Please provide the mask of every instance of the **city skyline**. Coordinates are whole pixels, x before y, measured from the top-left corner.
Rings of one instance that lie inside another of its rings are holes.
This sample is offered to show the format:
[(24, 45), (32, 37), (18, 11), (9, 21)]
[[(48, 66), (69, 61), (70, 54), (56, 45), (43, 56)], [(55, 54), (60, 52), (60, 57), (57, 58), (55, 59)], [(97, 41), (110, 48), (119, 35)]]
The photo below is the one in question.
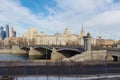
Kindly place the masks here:
[(41, 33), (42, 32), (44, 31), (47, 34), (53, 34), (58, 32), (61, 33), (66, 28), (67, 28), (71, 29), (72, 33), (79, 34), (79, 32), (82, 26), (80, 25), (84, 24), (85, 32), (90, 32), (93, 37), (100, 36), (107, 39), (120, 39), (119, 37), (120, 35), (119, 28), (120, 30), (119, 24), (120, 26), (120, 0), (97, 0), (99, 1), (93, 0), (85, 0), (87, 1), (79, 0), (74, 1), (72, 0), (68, 0), (64, 2), (64, 0), (59, 0), (61, 1), (55, 0), (50, 0), (52, 1), (46, 0), (33, 0), (9, 0), (0, 0), (0, 12), (1, 10), (0, 17), (0, 23), (3, 24), (10, 24), (10, 26), (15, 26), (17, 33), (18, 36), (22, 36), (24, 32), (25, 32), (31, 27), (37, 27)]
[[(0, 40), (4, 40), (6, 38), (12, 38), (16, 37), (16, 32), (13, 27), (9, 27), (9, 25), (7, 24), (4, 26), (0, 26)], [(11, 28), (11, 29), (10, 30), (10, 28)]]

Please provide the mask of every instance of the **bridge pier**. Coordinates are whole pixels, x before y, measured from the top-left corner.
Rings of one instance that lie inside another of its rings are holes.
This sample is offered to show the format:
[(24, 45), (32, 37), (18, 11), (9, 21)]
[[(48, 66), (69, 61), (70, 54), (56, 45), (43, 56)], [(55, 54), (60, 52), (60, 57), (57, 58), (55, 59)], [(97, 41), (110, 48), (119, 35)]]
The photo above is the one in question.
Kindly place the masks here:
[(52, 50), (51, 56), (51, 60), (55, 61), (65, 59), (63, 58), (67, 58), (61, 53), (59, 51), (58, 53), (54, 47)]
[(18, 46), (12, 46), (12, 54), (19, 56), (28, 56), (28, 54), (29, 50), (25, 49), (22, 49)]
[(29, 51), (29, 59), (39, 59), (43, 57), (43, 54), (40, 52), (39, 51), (35, 50), (31, 47)]

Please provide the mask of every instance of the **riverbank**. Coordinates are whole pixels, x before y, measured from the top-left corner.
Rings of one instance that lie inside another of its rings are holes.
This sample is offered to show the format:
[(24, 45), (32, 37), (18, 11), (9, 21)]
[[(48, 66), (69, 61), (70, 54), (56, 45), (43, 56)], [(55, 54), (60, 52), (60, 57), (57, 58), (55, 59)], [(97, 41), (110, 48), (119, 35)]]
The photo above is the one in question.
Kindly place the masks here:
[(12, 53), (12, 49), (0, 49), (0, 54), (11, 54)]
[(75, 63), (77, 62), (60, 62), (44, 61), (36, 61), (38, 62), (34, 61), (2, 61), (4, 62), (0, 62), (0, 75), (16, 75), (14, 76), (19, 75), (37, 75), (35, 74), (44, 75), (58, 75), (62, 76), (64, 75), (68, 76), (75, 75), (79, 76), (80, 75), (93, 75), (108, 74), (120, 74), (120, 64), (107, 64), (107, 66), (104, 64), (96, 64), (96, 66), (94, 62), (94, 65), (91, 65), (79, 62)]
[[(101, 61), (97, 62), (92, 61), (90, 62), (91, 61), (87, 62), (73, 62), (63, 61), (59, 61), (45, 60), (11, 60), (9, 61), (0, 61), (0, 67), (4, 66), (8, 66), (6, 65), (10, 64), (10, 66), (25, 66), (23, 65), (32, 66), (40, 66), (49, 65), (53, 66), (58, 65), (71, 66), (69, 65), (83, 66), (98, 66), (105, 65), (105, 62), (102, 61), (100, 62)], [(120, 63), (116, 62), (107, 62), (107, 65), (113, 65), (120, 66)]]

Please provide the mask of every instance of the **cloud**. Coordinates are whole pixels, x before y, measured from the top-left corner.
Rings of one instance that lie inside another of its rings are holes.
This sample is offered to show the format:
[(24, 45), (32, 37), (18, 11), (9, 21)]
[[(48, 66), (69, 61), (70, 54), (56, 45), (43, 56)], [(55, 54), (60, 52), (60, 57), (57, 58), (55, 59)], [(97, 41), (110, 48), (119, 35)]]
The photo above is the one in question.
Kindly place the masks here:
[(120, 10), (109, 10), (111, 11), (107, 11), (103, 13), (97, 15), (87, 21), (86, 21), (85, 25), (86, 23), (86, 27), (87, 25), (89, 30), (90, 28), (90, 31), (94, 34), (102, 35), (105, 39), (106, 38), (119, 39), (118, 34), (120, 37), (120, 31), (119, 33), (120, 25), (119, 27), (120, 23), (120, 17), (119, 13), (120, 15)]
[(107, 6), (108, 5), (112, 3), (112, 0), (96, 0), (98, 1), (94, 0), (74, 0), (76, 1), (70, 0), (65, 0), (67, 1), (62, 0), (58, 1), (60, 0), (55, 0), (58, 4), (58, 6), (65, 10), (70, 11), (81, 13), (87, 13), (85, 14), (93, 13), (97, 11), (101, 10)]
[(119, 29), (120, 21), (120, 3), (114, 3), (114, 0), (83, 0), (85, 1), (81, 0), (77, 0), (75, 1), (69, 0), (65, 0), (67, 1), (61, 0), (62, 1), (55, 0), (58, 4), (58, 6), (64, 10), (64, 15), (62, 16), (66, 17), (66, 18), (68, 22), (69, 23), (74, 24), (71, 26), (77, 25), (73, 28), (76, 28), (76, 30), (74, 29), (72, 30), (77, 31), (78, 27), (83, 23), (85, 24), (85, 28), (87, 32), (91, 32), (94, 37), (100, 35), (102, 35), (105, 39), (105, 37), (110, 38), (118, 39), (118, 37), (117, 37), (120, 27)]
[[(92, 35), (96, 36), (101, 35), (105, 37), (106, 37), (105, 35), (110, 35), (110, 36), (107, 37), (109, 38), (115, 38), (115, 35), (116, 35), (117, 39), (119, 34), (120, 16), (120, 3), (118, 2), (114, 2), (114, 0), (75, 0), (53, 0), (57, 4), (53, 7), (54, 6), (50, 7), (50, 6), (43, 7), (47, 10), (48, 14), (47, 16), (43, 15), (46, 13), (40, 11), (38, 14), (33, 13), (28, 7), (23, 6), (20, 0), (0, 0), (0, 21), (1, 25), (8, 24), (15, 26), (15, 28), (19, 34), (17, 35), (21, 35), (30, 27), (38, 27), (39, 31), (43, 31), (48, 34), (52, 34), (58, 32), (63, 32), (64, 29), (68, 27), (69, 28), (71, 29), (73, 33), (75, 33), (79, 34), (82, 24), (86, 25), (85, 26), (85, 31), (88, 32), (88, 31), (93, 34)], [(114, 33), (114, 35), (111, 35), (112, 33)]]
[[(49, 15), (46, 17), (45, 17), (41, 15), (33, 14), (31, 10), (30, 12), (30, 9), (23, 6), (21, 4), (19, 0), (0, 0), (0, 21), (1, 25), (10, 24), (10, 26), (14, 26), (18, 34), (19, 35), (23, 35), (23, 34), (28, 28), (33, 27), (39, 27), (37, 28), (41, 31), (44, 31), (49, 33), (53, 33), (53, 32), (58, 31), (63, 27), (60, 27), (64, 25), (64, 22), (59, 21), (61, 20), (56, 20), (53, 15), (54, 11), (53, 9), (47, 7), (45, 8), (49, 11)], [(59, 26), (57, 29), (56, 26), (57, 26), (59, 25)], [(41, 12), (40, 12), (40, 13), (44, 14)]]
[[(111, 25), (113, 25), (120, 24), (120, 10), (114, 10), (112, 11), (108, 11), (101, 14), (97, 15), (90, 20), (88, 21), (87, 25), (89, 25), (92, 26), (90, 25), (94, 26), (99, 25), (103, 25), (107, 27), (109, 27)], [(109, 26), (107, 26), (108, 24)]]
[(34, 26), (34, 24), (40, 25), (38, 23), (39, 20), (36, 18), (38, 17), (31, 13), (31, 12), (28, 8), (22, 7), (19, 1), (20, 0), (5, 0), (7, 1), (3, 0), (0, 0), (0, 20), (1, 24), (9, 24), (14, 26), (15, 27), (16, 27), (18, 33), (20, 31), (23, 35), (23, 31), (25, 31), (25, 29), (29, 26)]

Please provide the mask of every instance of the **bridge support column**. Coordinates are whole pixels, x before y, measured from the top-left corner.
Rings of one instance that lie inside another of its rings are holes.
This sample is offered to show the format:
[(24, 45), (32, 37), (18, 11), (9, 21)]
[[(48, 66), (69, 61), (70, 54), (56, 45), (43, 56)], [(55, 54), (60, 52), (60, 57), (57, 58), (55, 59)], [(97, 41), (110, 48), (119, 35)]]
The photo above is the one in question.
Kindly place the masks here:
[(43, 54), (36, 50), (35, 50), (31, 47), (29, 51), (29, 59), (39, 59), (43, 57)]
[(62, 60), (62, 59), (67, 58), (61, 53), (59, 51), (58, 53), (54, 47), (52, 50), (51, 56), (51, 60), (55, 61)]

